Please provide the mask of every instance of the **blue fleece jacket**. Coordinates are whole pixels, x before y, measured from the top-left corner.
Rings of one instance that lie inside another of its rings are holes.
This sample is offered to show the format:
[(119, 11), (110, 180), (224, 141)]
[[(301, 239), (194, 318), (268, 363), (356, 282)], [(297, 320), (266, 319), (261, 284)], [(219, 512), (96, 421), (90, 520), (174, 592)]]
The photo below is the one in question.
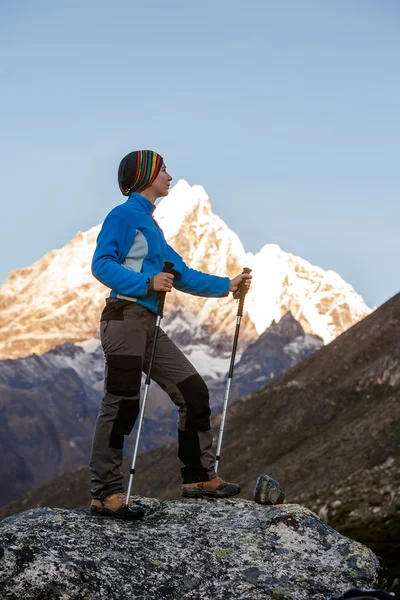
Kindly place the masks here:
[(97, 243), (92, 262), (92, 275), (111, 290), (110, 297), (116, 297), (135, 301), (157, 313), (157, 292), (148, 290), (150, 278), (162, 271), (165, 261), (172, 262), (175, 277), (173, 284), (176, 289), (190, 294), (207, 297), (223, 297), (229, 294), (230, 281), (228, 277), (222, 277), (206, 274), (188, 267), (180, 256), (166, 241), (162, 231), (152, 216), (155, 207), (144, 196), (133, 192), (124, 203), (115, 207), (107, 216), (97, 239)]

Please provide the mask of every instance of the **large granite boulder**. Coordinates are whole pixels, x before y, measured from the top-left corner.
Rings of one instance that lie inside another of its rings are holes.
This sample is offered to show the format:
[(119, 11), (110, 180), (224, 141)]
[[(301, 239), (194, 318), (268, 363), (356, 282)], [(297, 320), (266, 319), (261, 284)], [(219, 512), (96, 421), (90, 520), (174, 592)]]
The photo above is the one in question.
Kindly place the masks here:
[(10, 600), (164, 600), (188, 599), (192, 600), (229, 599), (252, 600), (321, 600), (352, 587), (384, 587), (386, 583), (379, 560), (368, 547), (343, 536), (328, 526), (314, 513), (300, 505), (290, 504), (263, 506), (247, 500), (210, 500), (162, 501), (146, 498), (135, 498), (146, 510), (145, 518), (137, 522), (124, 522), (113, 519), (90, 516), (87, 510), (73, 510), (42, 508), (30, 510), (4, 519), (0, 524), (0, 598)]

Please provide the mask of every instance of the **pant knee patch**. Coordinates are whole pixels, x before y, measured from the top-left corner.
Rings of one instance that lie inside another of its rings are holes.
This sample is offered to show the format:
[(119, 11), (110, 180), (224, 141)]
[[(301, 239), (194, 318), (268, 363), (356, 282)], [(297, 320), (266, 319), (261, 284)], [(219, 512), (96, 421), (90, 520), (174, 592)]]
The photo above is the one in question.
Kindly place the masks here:
[(129, 435), (134, 425), (139, 412), (139, 398), (135, 399), (121, 399), (118, 412), (111, 431), (109, 443), (109, 447), (116, 449), (123, 449), (124, 435)]
[(199, 374), (194, 374), (177, 385), (184, 399), (186, 406), (186, 413), (185, 430), (200, 431), (207, 431), (211, 428), (209, 419), (211, 414), (211, 410), (209, 404), (209, 394), (207, 386), (202, 378)]
[(140, 390), (142, 369), (142, 360), (141, 356), (113, 355), (108, 355), (106, 359), (108, 370), (106, 381), (106, 389), (110, 394), (128, 397), (133, 397), (139, 394)]

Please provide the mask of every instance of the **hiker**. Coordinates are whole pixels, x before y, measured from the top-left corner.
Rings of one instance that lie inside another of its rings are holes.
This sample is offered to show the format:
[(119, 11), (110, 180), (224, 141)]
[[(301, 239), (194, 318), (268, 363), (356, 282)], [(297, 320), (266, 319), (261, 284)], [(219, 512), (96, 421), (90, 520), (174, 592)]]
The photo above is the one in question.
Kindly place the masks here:
[[(92, 489), (91, 513), (127, 519), (139, 519), (145, 511), (125, 497), (122, 468), (124, 436), (129, 434), (134, 426), (140, 407), (140, 391), (142, 371), (147, 372), (150, 351), (154, 334), (159, 292), (169, 293), (173, 289), (204, 297), (227, 297), (231, 291), (236, 294), (243, 279), (246, 288), (250, 288), (251, 274), (241, 274), (233, 279), (206, 274), (190, 268), (166, 241), (162, 231), (152, 216), (156, 199), (167, 196), (172, 178), (167, 171), (162, 157), (154, 151), (143, 150), (130, 153), (122, 159), (118, 172), (118, 181), (121, 193), (128, 198), (124, 203), (115, 207), (107, 216), (98, 237), (92, 264), (92, 274), (103, 284), (112, 289), (100, 317), (100, 337), (106, 360), (104, 394), (95, 428), (90, 463)], [(178, 456), (182, 465), (182, 497), (207, 496), (224, 498), (238, 494), (241, 486), (221, 480), (215, 473), (215, 460), (211, 450), (213, 440), (210, 425), (209, 393), (205, 382), (190, 362), (164, 332), (160, 329), (151, 375), (178, 407)], [(173, 263), (173, 273), (161, 272), (166, 261)]]

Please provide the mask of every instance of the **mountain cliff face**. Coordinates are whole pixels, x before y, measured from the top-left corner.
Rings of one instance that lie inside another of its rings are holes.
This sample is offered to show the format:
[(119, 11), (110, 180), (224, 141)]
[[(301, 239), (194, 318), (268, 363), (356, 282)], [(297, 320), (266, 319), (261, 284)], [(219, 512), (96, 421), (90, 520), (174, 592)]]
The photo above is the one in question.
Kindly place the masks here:
[[(238, 355), (267, 328), (273, 320), (277, 321), (289, 311), (308, 333), (317, 335), (328, 342), (371, 312), (359, 295), (334, 272), (323, 270), (294, 255), (285, 252), (274, 244), (267, 244), (255, 255), (246, 253), (239, 239), (220, 218), (213, 214), (209, 198), (201, 186), (190, 186), (181, 179), (156, 209), (155, 216), (170, 243), (183, 257), (189, 266), (214, 274), (233, 277), (242, 271), (243, 265), (253, 269), (253, 286), (247, 297)], [(0, 359), (15, 358), (44, 353), (66, 342), (75, 343), (98, 337), (98, 319), (109, 291), (92, 277), (90, 265), (100, 225), (83, 233), (79, 233), (61, 250), (53, 250), (31, 266), (11, 272), (0, 290)], [(207, 366), (217, 379), (226, 371), (235, 323), (236, 306), (232, 298), (208, 299), (173, 292), (167, 297), (164, 327), (195, 364)]]

